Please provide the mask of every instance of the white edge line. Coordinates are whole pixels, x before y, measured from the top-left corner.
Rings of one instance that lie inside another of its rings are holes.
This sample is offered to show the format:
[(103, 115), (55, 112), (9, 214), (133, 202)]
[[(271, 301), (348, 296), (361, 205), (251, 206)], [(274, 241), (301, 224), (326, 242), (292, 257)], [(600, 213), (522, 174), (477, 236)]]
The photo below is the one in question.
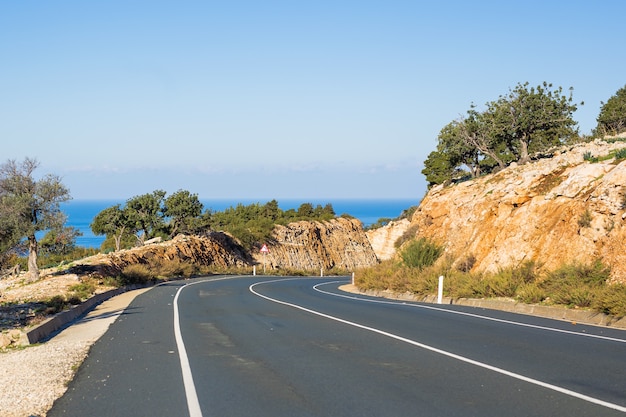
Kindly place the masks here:
[(187, 403), (190, 417), (202, 417), (202, 412), (200, 407), (186, 350), (180, 328), (178, 306), (178, 298), (182, 290), (192, 284), (188, 284), (178, 289), (173, 302), (174, 308), (174, 332), (179, 355)]
[(179, 296), (183, 289), (193, 285), (207, 282), (224, 280), (236, 278), (240, 276), (227, 276), (229, 277), (201, 280), (186, 284), (178, 289), (173, 301), (174, 319), (174, 333), (180, 361), (187, 403), (190, 417), (202, 417), (202, 413), (197, 394), (187, 354), (180, 327), (178, 300)]
[(254, 286), (261, 284), (265, 284), (280, 281), (284, 281), (284, 279), (259, 282), (249, 286), (249, 291), (256, 295), (269, 301), (288, 306), (294, 308), (329, 319), (391, 338), (400, 341), (470, 364), (486, 369), (526, 382), (539, 386), (595, 404), (626, 413), (626, 407), (605, 401), (579, 393), (554, 385), (547, 383), (500, 368), (446, 351), (409, 339), (370, 327), (336, 317), (287, 302), (282, 301), (266, 296), (255, 291)]
[[(374, 300), (360, 297), (333, 293), (319, 289), (318, 286), (344, 282), (342, 281), (335, 281), (317, 284), (313, 288), (318, 292), (329, 295), (339, 297), (366, 302), (384, 304), (399, 305), (417, 308), (427, 309), (476, 318), (503, 323), (519, 326), (532, 328), (561, 333), (569, 334), (577, 336), (594, 338), (622, 343), (626, 343), (626, 340), (612, 337), (578, 332), (519, 322), (480, 315), (476, 314), (419, 304), (415, 304), (411, 302)], [(510, 312), (514, 314), (520, 313)]]

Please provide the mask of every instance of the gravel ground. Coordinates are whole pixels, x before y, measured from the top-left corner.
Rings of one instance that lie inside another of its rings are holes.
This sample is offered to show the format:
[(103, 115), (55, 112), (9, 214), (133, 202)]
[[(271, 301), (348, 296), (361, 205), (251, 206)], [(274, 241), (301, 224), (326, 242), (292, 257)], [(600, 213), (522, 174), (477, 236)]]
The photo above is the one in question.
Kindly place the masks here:
[(55, 400), (64, 394), (78, 367), (86, 357), (91, 346), (100, 338), (134, 298), (149, 288), (124, 293), (103, 302), (85, 316), (46, 342), (21, 348), (4, 350), (0, 355), (0, 417), (44, 417), (52, 406)]
[(63, 395), (77, 368), (87, 355), (91, 343), (86, 341), (64, 340), (52, 340), (46, 343), (18, 350), (12, 350), (0, 354), (0, 385), (2, 389), (0, 395), (0, 415), (4, 417), (12, 417), (45, 416), (56, 399)]

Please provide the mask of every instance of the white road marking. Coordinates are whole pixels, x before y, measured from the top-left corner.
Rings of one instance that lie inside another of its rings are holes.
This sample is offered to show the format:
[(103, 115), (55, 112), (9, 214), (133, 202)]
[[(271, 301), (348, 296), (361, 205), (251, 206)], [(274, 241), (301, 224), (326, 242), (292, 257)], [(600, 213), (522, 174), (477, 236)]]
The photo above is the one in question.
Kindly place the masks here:
[(368, 331), (378, 334), (430, 351), (501, 374), (548, 389), (595, 404), (626, 413), (626, 407), (605, 401), (579, 393), (571, 390), (547, 383), (519, 374), (462, 356), (384, 331), (363, 325), (290, 303), (272, 298), (259, 293), (253, 288), (259, 285), (281, 281), (285, 281), (285, 279), (263, 281), (250, 285), (249, 290), (254, 294), (269, 301), (294, 308), (335, 321)]
[(185, 285), (178, 289), (173, 302), (174, 306), (174, 329), (176, 344), (178, 349), (186, 397), (190, 417), (202, 417), (202, 413), (199, 402), (185, 346), (180, 328), (178, 301), (179, 296), (182, 290), (190, 286), (206, 282), (226, 280), (238, 277), (234, 276), (228, 276), (223, 278), (209, 279), (197, 281)]
[(509, 324), (519, 326), (526, 327), (578, 336), (594, 338), (618, 342), (622, 343), (626, 343), (626, 339), (622, 339), (606, 336), (577, 332), (543, 326), (535, 325), (508, 320), (495, 318), (487, 316), (442, 308), (420, 304), (408, 303), (395, 301), (377, 300), (368, 299), (359, 297), (333, 293), (321, 290), (319, 286), (339, 283), (344, 281), (334, 281), (317, 284), (313, 288), (317, 291), (324, 294), (366, 302), (382, 304), (402, 305), (403, 306), (433, 310), (453, 314), (461, 315), (486, 320)]
[(174, 299), (174, 329), (176, 344), (178, 349), (187, 403), (190, 417), (202, 417), (202, 412), (200, 407), (186, 350), (180, 328), (178, 302), (179, 295), (183, 289), (190, 285), (194, 285), (192, 283), (179, 288)]

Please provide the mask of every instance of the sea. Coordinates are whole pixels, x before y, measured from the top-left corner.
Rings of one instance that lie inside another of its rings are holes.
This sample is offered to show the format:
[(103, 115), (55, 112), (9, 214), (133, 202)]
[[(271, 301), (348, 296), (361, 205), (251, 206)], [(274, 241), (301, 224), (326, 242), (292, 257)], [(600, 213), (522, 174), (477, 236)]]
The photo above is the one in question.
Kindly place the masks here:
[[(404, 210), (419, 204), (419, 199), (334, 199), (322, 200), (287, 199), (281, 200), (276, 198), (279, 208), (285, 211), (291, 209), (297, 209), (302, 203), (311, 203), (313, 206), (331, 204), (337, 216), (348, 214), (360, 220), (365, 227), (375, 223), (382, 218), (397, 218)], [(116, 204), (125, 205), (125, 200), (71, 200), (61, 205), (61, 209), (67, 216), (66, 226), (71, 226), (79, 230), (83, 234), (76, 239), (76, 246), (90, 248), (99, 248), (105, 238), (104, 236), (94, 235), (89, 227), (95, 216), (103, 210)], [(199, 199), (205, 209), (218, 212), (239, 204), (248, 205), (258, 203), (263, 205), (271, 200), (245, 199), (215, 199), (207, 200)]]

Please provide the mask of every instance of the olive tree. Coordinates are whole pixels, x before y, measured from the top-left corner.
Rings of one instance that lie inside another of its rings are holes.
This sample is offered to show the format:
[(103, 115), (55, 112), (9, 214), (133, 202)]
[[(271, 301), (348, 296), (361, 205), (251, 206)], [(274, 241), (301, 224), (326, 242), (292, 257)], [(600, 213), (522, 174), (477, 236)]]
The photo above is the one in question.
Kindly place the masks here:
[(161, 212), (163, 200), (167, 192), (161, 190), (155, 190), (153, 192), (133, 197), (126, 202), (125, 211), (128, 217), (138, 234), (137, 237), (139, 245), (143, 245), (146, 239), (153, 238), (156, 232), (164, 227), (164, 220)]
[(199, 200), (197, 194), (193, 194), (185, 190), (179, 190), (165, 199), (162, 210), (163, 215), (169, 220), (170, 238), (179, 233), (187, 233), (196, 231), (199, 226), (199, 219), (203, 209), (203, 205)]
[(118, 204), (103, 210), (95, 216), (93, 221), (90, 226), (93, 233), (97, 235), (105, 235), (108, 237), (113, 237), (115, 244), (115, 250), (118, 251), (121, 249), (121, 244), (122, 238), (126, 235), (134, 234), (136, 232), (135, 227), (135, 223), (129, 218), (128, 213)]
[(596, 133), (602, 135), (610, 134), (615, 135), (620, 133), (626, 131), (626, 85), (616, 92), (606, 103), (602, 102), (601, 105), (601, 109), (597, 120), (598, 124), (596, 128)]
[(71, 199), (69, 191), (62, 183), (59, 176), (49, 174), (40, 179), (36, 179), (33, 175), (39, 164), (36, 159), (26, 158), (20, 163), (10, 160), (0, 166), (0, 208), (1, 226), (7, 228), (1, 237), (5, 247), (16, 245), (21, 239), (26, 239), (28, 247), (28, 267), (29, 277), (32, 282), (40, 277), (37, 263), (38, 245), (36, 233), (42, 231), (61, 228), (67, 219), (60, 209), (60, 204)]
[(498, 100), (488, 104), (488, 110), (484, 113), (491, 119), (492, 129), (491, 133), (495, 138), (495, 143), (503, 144), (515, 154), (519, 163), (527, 163), (530, 159), (529, 150), (539, 151), (560, 144), (577, 135), (576, 123), (573, 119), (573, 114), (577, 109), (577, 104), (573, 103), (573, 87), (568, 96), (564, 95), (562, 87), (555, 88), (550, 84), (546, 82), (533, 88), (527, 83), (520, 83), (506, 95), (500, 96)]

